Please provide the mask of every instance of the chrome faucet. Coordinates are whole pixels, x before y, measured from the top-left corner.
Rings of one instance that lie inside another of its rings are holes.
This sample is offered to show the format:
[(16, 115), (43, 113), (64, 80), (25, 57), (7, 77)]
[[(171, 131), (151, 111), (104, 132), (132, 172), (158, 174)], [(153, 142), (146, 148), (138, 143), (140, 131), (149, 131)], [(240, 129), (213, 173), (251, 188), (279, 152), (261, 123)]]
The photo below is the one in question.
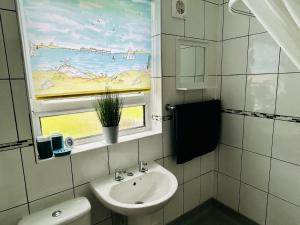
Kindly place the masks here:
[(147, 164), (147, 162), (141, 161), (140, 160), (139, 167), (139, 172), (140, 172), (144, 173), (148, 171)]
[(118, 181), (122, 181), (124, 179), (123, 175), (124, 171), (119, 169), (115, 169), (115, 180)]

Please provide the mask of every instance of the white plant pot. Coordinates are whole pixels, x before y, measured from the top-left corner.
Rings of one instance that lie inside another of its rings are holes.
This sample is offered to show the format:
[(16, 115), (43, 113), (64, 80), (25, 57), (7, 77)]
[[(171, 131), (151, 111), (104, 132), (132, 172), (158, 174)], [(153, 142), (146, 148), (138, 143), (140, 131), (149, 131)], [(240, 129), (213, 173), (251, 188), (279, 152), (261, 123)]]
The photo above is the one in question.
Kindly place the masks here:
[(110, 144), (117, 143), (118, 139), (118, 136), (119, 126), (115, 126), (117, 127), (101, 127), (103, 128), (104, 138), (105, 142), (108, 144)]

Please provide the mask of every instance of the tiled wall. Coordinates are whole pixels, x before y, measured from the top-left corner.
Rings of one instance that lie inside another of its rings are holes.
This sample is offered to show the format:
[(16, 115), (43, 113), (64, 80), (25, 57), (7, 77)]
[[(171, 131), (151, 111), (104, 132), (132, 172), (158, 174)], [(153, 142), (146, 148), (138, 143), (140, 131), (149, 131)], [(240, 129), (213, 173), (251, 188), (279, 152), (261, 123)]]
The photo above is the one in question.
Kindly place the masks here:
[(275, 225), (293, 225), (300, 224), (300, 154), (299, 143), (300, 128), (299, 119), (300, 115), (299, 98), (300, 73), (256, 19), (243, 16), (233, 15), (228, 12), (228, 4), (224, 3), (221, 13), (223, 18), (222, 27), (222, 57), (221, 61), (222, 79), (220, 93), (224, 108), (223, 119), (222, 138), (218, 153), (218, 166), (217, 199), (260, 224)]
[[(202, 101), (206, 99), (218, 98), (215, 87), (220, 79), (220, 73), (216, 68), (219, 45), (219, 10), (221, 7), (218, 0), (205, 1), (199, 0), (189, 0), (187, 7), (188, 14), (185, 20), (176, 19), (171, 17), (171, 0), (161, 0), (162, 8), (162, 15), (161, 32), (159, 35), (161, 39), (162, 55), (162, 71), (161, 75), (162, 83), (162, 102), (163, 110), (162, 115), (167, 116), (171, 114), (163, 107), (167, 104), (178, 104), (198, 101)], [(176, 195), (165, 209), (165, 223), (169, 222), (200, 204), (210, 198), (214, 196), (215, 192), (214, 186), (215, 174), (212, 170), (214, 170), (215, 152), (197, 158), (183, 165), (176, 165), (173, 153), (170, 147), (170, 126), (171, 120), (163, 121), (163, 144), (164, 166), (176, 175), (179, 182), (179, 187)], [(206, 40), (209, 44), (206, 53), (206, 63), (205, 67), (209, 82), (215, 88), (205, 91), (200, 90), (186, 91), (176, 91), (176, 61), (175, 57), (176, 47), (176, 39), (182, 37), (200, 40)], [(174, 213), (170, 214), (171, 210)]]
[[(176, 165), (170, 146), (170, 121), (164, 121), (162, 125), (163, 131), (162, 135), (157, 135), (96, 150), (51, 160), (36, 164), (33, 149), (30, 145), (32, 138), (29, 119), (29, 114), (23, 66), (14, 0), (0, 0), (0, 7), (0, 225), (15, 225), (22, 216), (32, 213), (48, 206), (79, 196), (87, 196), (92, 204), (93, 224), (112, 225), (112, 213), (101, 205), (93, 196), (89, 188), (89, 181), (112, 172), (116, 168), (121, 168), (136, 165), (139, 160), (155, 160), (174, 173), (178, 179), (180, 185), (176, 194), (169, 204), (161, 211), (153, 215), (153, 219), (161, 224), (166, 224), (214, 195), (214, 188), (213, 183), (215, 176), (214, 168), (215, 156), (214, 152), (182, 165)], [(215, 69), (215, 62), (218, 46), (217, 38), (218, 30), (218, 11), (220, 7), (215, 0), (208, 1), (194, 0), (189, 1), (189, 17), (184, 21), (171, 18), (171, 0), (155, 0), (154, 6), (157, 20), (153, 21), (154, 32), (153, 36), (155, 53), (154, 57), (157, 61), (152, 80), (153, 84), (154, 95), (162, 95), (163, 99), (161, 104), (197, 101), (207, 98), (215, 97), (213, 89), (206, 91), (179, 92), (175, 91), (175, 37), (184, 36), (210, 40), (212, 48), (208, 55), (209, 59), (207, 65), (212, 85), (218, 80), (219, 74)], [(158, 115), (162, 114), (159, 107), (152, 112)], [(164, 69), (160, 72), (160, 63)], [(169, 114), (164, 110), (163, 115)]]

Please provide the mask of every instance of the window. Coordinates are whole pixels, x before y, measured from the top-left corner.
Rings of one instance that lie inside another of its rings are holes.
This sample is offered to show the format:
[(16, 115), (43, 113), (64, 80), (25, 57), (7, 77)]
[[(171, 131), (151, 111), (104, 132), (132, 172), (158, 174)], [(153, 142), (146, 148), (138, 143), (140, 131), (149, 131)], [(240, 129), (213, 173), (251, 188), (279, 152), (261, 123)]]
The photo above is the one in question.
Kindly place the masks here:
[(66, 136), (71, 136), (78, 139), (89, 138), (102, 133), (100, 124), (92, 107), (92, 101), (99, 97), (107, 87), (114, 92), (118, 92), (124, 99), (125, 106), (120, 125), (120, 130), (124, 133), (134, 132), (148, 126), (149, 94), (151, 87), (151, 0), (140, 1), (130, 0), (90, 0), (68, 1), (54, 0), (50, 1), (32, 0), (18, 0), (19, 12), (28, 82), (34, 129), (35, 135), (46, 135), (57, 131), (61, 132)]
[[(75, 138), (80, 138), (91, 137), (97, 135), (102, 134), (102, 128), (100, 123), (98, 120), (97, 115), (95, 111), (89, 111), (85, 112), (67, 114), (63, 114), (51, 116), (40, 117), (41, 131), (43, 135), (50, 135), (54, 131), (60, 132), (68, 136)], [(144, 118), (144, 106), (135, 106), (133, 107), (125, 107), (123, 110), (121, 119), (120, 124), (120, 130), (125, 130), (130, 129), (139, 128), (143, 127), (145, 123)]]

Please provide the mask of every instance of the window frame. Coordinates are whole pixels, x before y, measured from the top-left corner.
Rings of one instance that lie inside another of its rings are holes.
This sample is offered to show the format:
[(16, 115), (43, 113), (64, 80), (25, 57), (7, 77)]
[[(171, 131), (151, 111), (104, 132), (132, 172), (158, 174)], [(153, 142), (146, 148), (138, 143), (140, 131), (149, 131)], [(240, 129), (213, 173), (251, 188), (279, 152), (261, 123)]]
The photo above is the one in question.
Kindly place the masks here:
[[(52, 99), (31, 99), (32, 118), (34, 137), (42, 135), (41, 128), (40, 119), (41, 117), (68, 114), (85, 112), (94, 110), (93, 107), (92, 102), (102, 97), (99, 95), (95, 96), (73, 97), (66, 98)], [(144, 106), (144, 127), (132, 128), (119, 131), (119, 136), (123, 136), (137, 133), (146, 131), (151, 129), (150, 112), (150, 93), (144, 92), (137, 93), (124, 93), (120, 95), (124, 102), (124, 107)], [(75, 139), (75, 145), (80, 145), (90, 143), (96, 141), (103, 140), (103, 134), (91, 136)]]
[[(42, 135), (40, 121), (40, 117), (63, 114), (83, 112), (93, 110), (92, 104), (92, 100), (96, 100), (101, 95), (93, 95), (69, 97), (37, 99), (34, 94), (34, 90), (29, 49), (27, 33), (25, 32), (24, 21), (24, 15), (22, 1), (16, 0), (17, 16), (18, 16), (19, 26), (21, 37), (21, 44), (25, 70), (25, 79), (28, 90), (28, 95), (31, 112), (31, 120), (33, 135), (34, 139), (38, 136)], [(120, 93), (120, 97), (124, 100), (124, 107), (135, 106), (144, 106), (144, 120), (145, 126), (143, 127), (129, 129), (123, 130), (119, 132), (119, 137), (149, 131), (152, 129), (151, 118), (151, 94), (153, 87), (148, 91)], [(75, 146), (78, 146), (104, 140), (104, 134), (95, 135), (95, 136), (77, 139), (75, 141)], [(150, 36), (151, 44), (152, 45), (151, 60), (153, 60), (153, 47), (152, 36)], [(153, 18), (153, 11), (151, 16)], [(36, 144), (34, 140), (34, 144)]]

